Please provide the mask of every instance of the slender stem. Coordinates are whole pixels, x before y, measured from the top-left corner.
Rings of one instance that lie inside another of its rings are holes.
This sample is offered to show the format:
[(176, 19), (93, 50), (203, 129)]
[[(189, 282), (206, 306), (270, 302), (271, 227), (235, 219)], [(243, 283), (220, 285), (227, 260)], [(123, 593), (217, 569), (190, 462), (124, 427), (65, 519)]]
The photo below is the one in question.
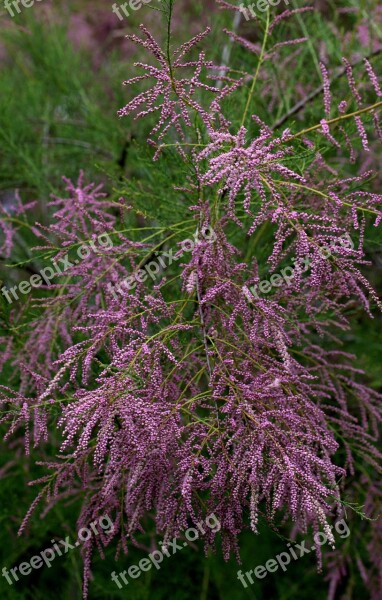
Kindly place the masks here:
[(170, 72), (170, 76), (173, 83), (174, 90), (176, 89), (175, 88), (173, 80), (173, 72), (171, 60), (170, 46), (171, 34), (171, 26), (172, 20), (173, 6), (174, 0), (169, 0), (169, 8), (167, 26), (167, 35), (166, 50), (168, 63)]
[(210, 573), (210, 567), (209, 562), (205, 562), (205, 565), (203, 577), (202, 588), (201, 593), (200, 600), (207, 600), (208, 596), (208, 592)]
[[(331, 119), (326, 121), (328, 125), (334, 124), (355, 116), (378, 109), (378, 108), (382, 107), (382, 100), (372, 105), (356, 111)], [(322, 126), (320, 122), (319, 124), (303, 130), (292, 136), (287, 140), (295, 139), (300, 137), (310, 132), (318, 129)]]
[(208, 144), (196, 143), (182, 143), (176, 142), (178, 143), (167, 144), (163, 144), (160, 146), (161, 148), (174, 147), (184, 146), (188, 147), (206, 147), (207, 145)]
[[(321, 72), (319, 64), (313, 43), (306, 26), (301, 14), (297, 13), (296, 16), (301, 28), (303, 34), (306, 38), (309, 51), (311, 55), (319, 77), (322, 78)], [(298, 8), (298, 6), (296, 3), (295, 7)]]
[[(333, 202), (333, 199), (328, 195), (321, 191), (314, 188), (291, 181), (286, 182), (279, 180), (273, 180), (273, 183), (275, 183), (289, 187), (291, 186), (294, 187), (312, 192), (315, 194)], [(373, 210), (366, 207), (359, 206), (346, 202), (343, 199), (342, 202), (345, 206), (351, 207), (355, 206), (357, 210), (361, 210), (367, 212), (376, 215), (380, 214), (378, 212)]]
[[(307, 96), (297, 103), (282, 117), (272, 126), (272, 130), (275, 130), (285, 123), (289, 118), (299, 112), (311, 101), (323, 92), (324, 86), (321, 84)], [(351, 66), (354, 67), (360, 64), (366, 59), (370, 59), (381, 53), (382, 49), (378, 49), (365, 56), (358, 60), (351, 63)], [(346, 72), (346, 68), (343, 67), (335, 74), (331, 80), (331, 84), (336, 81), (343, 76)]]
[(196, 274), (196, 286), (198, 302), (198, 310), (200, 318), (201, 324), (201, 328), (203, 337), (203, 341), (206, 357), (210, 381), (212, 376), (212, 371), (210, 362), (208, 346), (207, 341), (206, 329), (205, 324), (203, 312), (203, 308), (201, 303), (201, 299), (199, 279), (197, 272)]
[(241, 124), (241, 128), (244, 125), (250, 105), (255, 88), (258, 77), (263, 60), (265, 52), (266, 45), (268, 38), (269, 29), (270, 21), (270, 12), (268, 8), (267, 12), (267, 16), (266, 25), (261, 51), (254, 78), (253, 79), (249, 95), (247, 101)]

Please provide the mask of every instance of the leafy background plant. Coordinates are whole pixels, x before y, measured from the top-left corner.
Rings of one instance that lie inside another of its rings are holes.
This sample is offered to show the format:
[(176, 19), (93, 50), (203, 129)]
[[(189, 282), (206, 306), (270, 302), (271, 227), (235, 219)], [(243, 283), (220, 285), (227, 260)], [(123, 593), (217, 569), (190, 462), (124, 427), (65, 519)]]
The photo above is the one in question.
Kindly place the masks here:
[[(88, 181), (104, 182), (110, 200), (117, 203), (123, 195), (136, 209), (128, 226), (139, 231), (129, 233), (135, 241), (140, 241), (142, 225), (160, 227), (162, 241), (189, 217), (187, 197), (177, 190), (192, 173), (192, 166), (180, 162), (174, 149), (164, 149), (159, 162), (152, 163), (153, 150), (146, 145), (146, 137), (155, 122), (151, 117), (146, 124), (117, 118), (115, 111), (126, 103), (126, 91), (119, 83), (130, 74), (132, 60), (143, 60), (143, 54), (125, 45), (122, 34), (136, 32), (138, 21), (143, 20), (164, 40), (165, 25), (149, 7), (124, 24), (111, 23), (109, 7), (88, 7), (72, 1), (65, 9), (47, 9), (37, 5), (10, 23), (5, 14), (2, 34), (4, 53), (0, 83), (0, 180), (2, 204), (12, 202), (17, 188), (25, 201), (39, 200), (32, 218), (46, 225), (49, 221), (46, 207), (50, 193), (63, 194), (62, 174), (74, 180), (82, 168)], [(318, 65), (323, 56), (328, 56), (334, 69), (341, 64), (342, 55), (357, 57), (375, 53), (372, 64), (377, 74), (381, 73), (381, 56), (376, 53), (381, 45), (382, 15), (377, 3), (371, 2), (317, 3), (315, 12), (299, 15), (280, 26), (279, 39), (307, 37), (309, 42), (302, 45), (291, 70), (276, 61), (268, 61), (258, 79), (267, 92), (255, 95), (252, 110), (269, 125), (277, 122), (293, 105), (322, 83)], [(188, 549), (163, 565), (159, 572), (151, 571), (119, 592), (110, 581), (110, 572), (115, 569), (112, 549), (108, 548), (105, 562), (95, 555), (89, 598), (118, 598), (130, 593), (132, 598), (164, 598), (170, 594), (178, 598), (281, 598), (327, 597), (327, 584), (317, 572), (314, 556), (305, 557), (289, 567), (287, 573), (257, 583), (244, 591), (236, 579), (237, 563), (233, 559), (226, 564), (218, 553), (205, 559), (201, 545), (196, 550)], [(4, 565), (13, 566), (44, 549), (53, 536), (75, 538), (76, 520), (82, 498), (57, 504), (43, 520), (36, 514), (21, 539), (15, 534), (36, 493), (27, 486), (28, 482), (43, 475), (43, 469), (34, 463), (42, 457), (55, 459), (61, 440), (54, 426), (59, 414), (52, 411), (48, 442), (25, 458), (22, 439), (14, 438), (3, 447), (1, 530)], [(82, 566), (78, 550), (55, 560), (52, 568), (34, 572), (11, 589), (4, 579), (0, 583), (4, 598), (81, 597)], [(188, 21), (196, 33), (213, 20), (214, 27), (211, 38), (205, 42), (208, 58), (220, 64), (224, 46), (229, 43), (221, 28), (232, 29), (232, 14), (217, 10), (215, 4), (177, 2), (174, 10), (173, 43), (188, 40)], [(381, 387), (379, 362), (381, 317), (375, 310), (373, 322), (357, 305), (352, 313), (352, 330), (342, 335), (343, 348), (358, 355), (358, 366), (368, 374), (365, 382), (377, 391)], [(36, 241), (28, 226), (19, 226), (12, 261), (2, 258), (0, 277), (9, 287), (44, 266), (44, 256), (31, 250)], [(243, 531), (240, 538), (243, 565), (249, 570), (284, 550), (286, 532), (274, 532), (260, 520), (260, 536)], [(350, 597), (365, 597), (365, 586), (355, 565), (358, 553), (367, 563), (368, 523), (349, 510), (349, 523), (352, 533), (346, 552), (352, 564), (343, 588)], [(233, 225), (229, 230), (231, 242), (242, 249), (246, 259), (255, 253), (264, 270), (274, 231), (269, 227), (262, 229), (261, 238), (249, 243)], [(381, 288), (381, 242), (379, 230), (369, 225), (365, 237), (365, 246), (372, 265), (363, 271), (377, 290)], [(319, 122), (323, 115), (322, 98), (320, 94), (289, 122), (302, 128)], [(244, 87), (226, 100), (225, 109), (237, 130), (247, 103), (248, 90)], [(28, 321), (44, 312), (27, 301), (19, 327), (11, 329), (21, 352)], [(254, 57), (238, 45), (232, 43), (229, 62), (244, 71), (253, 69)], [(261, 43), (261, 26), (242, 22), (239, 33), (254, 43)], [(1, 336), (9, 336), (10, 308), (2, 297)], [(380, 147), (373, 144), (371, 154), (361, 156), (368, 165), (379, 167)], [(120, 570), (144, 557), (145, 552), (132, 547)], [(312, 157), (307, 151), (287, 166), (299, 172)], [(320, 149), (329, 163), (337, 156), (334, 148), (321, 139)], [(89, 23), (87, 47), (83, 47), (84, 31), (78, 26), (77, 37), (73, 34), (73, 19), (82, 26)], [(332, 92), (342, 98), (347, 80), (338, 77)], [(7, 384), (14, 372), (8, 363), (1, 375), (1, 384)], [(365, 499), (361, 485), (357, 495), (348, 501), (364, 506)], [(357, 175), (359, 163), (352, 166), (344, 155), (347, 175)], [(176, 281), (167, 289), (170, 298), (178, 286)], [(372, 181), (372, 189), (378, 190), (381, 175)], [(350, 124), (349, 135), (356, 140), (356, 127)], [(354, 10), (340, 13), (339, 8)]]

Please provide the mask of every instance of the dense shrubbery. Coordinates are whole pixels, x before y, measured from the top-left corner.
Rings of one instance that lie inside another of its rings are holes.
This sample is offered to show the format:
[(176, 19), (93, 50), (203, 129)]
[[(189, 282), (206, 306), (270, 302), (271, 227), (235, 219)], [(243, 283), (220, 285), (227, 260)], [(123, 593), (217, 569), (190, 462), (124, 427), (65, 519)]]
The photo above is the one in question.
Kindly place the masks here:
[[(19, 113), (6, 112), (3, 188), (11, 197), (1, 205), (1, 256), (14, 270), (4, 270), (0, 363), (5, 377), (0, 390), (6, 441), (18, 449), (20, 440), (40, 465), (36, 497), (19, 530), (24, 531), (34, 510), (44, 505), (44, 512), (75, 502), (78, 529), (108, 514), (115, 527), (83, 543), (84, 597), (103, 593), (89, 584), (92, 554), (126, 553), (132, 547), (154, 548), (159, 535), (167, 542), (213, 513), (222, 525), (219, 533), (209, 529), (203, 540), (206, 552), (221, 550), (225, 560), (242, 555), (242, 548), (269, 539), (271, 528), (292, 539), (323, 531), (334, 549), (328, 554), (316, 548), (319, 568), (324, 558), (330, 598), (356, 598), (360, 589), (374, 599), (380, 598), (380, 488), (381, 456), (378, 446), (382, 408), (378, 370), (368, 363), (365, 348), (373, 339), (371, 321), (382, 307), (375, 290), (381, 279), (367, 269), (376, 258), (382, 212), (377, 167), (382, 134), (379, 120), (382, 92), (379, 84), (381, 11), (372, 5), (374, 28), (348, 6), (330, 16), (306, 6), (267, 11), (254, 22), (240, 22), (238, 8), (220, 0), (208, 27), (185, 43), (174, 27), (174, 0), (162, 1), (163, 28), (154, 36), (146, 26), (127, 38), (137, 46), (136, 71), (122, 62), (111, 74), (101, 72), (105, 88), (128, 70), (127, 88), (100, 101), (99, 84), (81, 72), (75, 56), (68, 51), (65, 65), (57, 71), (54, 88), (73, 100), (74, 113), (57, 118), (57, 108), (46, 103), (37, 161), (31, 148), (35, 125), (25, 130), (23, 143), (17, 144), (16, 124), (21, 126)], [(85, 130), (74, 155), (63, 149), (48, 159), (43, 144), (71, 138), (55, 134), (62, 122), (74, 133), (79, 123)], [(37, 50), (54, 45), (45, 32), (41, 41), (23, 40), (32, 72), (50, 59)], [(331, 526), (336, 518), (345, 518), (352, 532), (351, 540), (337, 549)], [(103, 162), (91, 165), (81, 155), (96, 144)], [(9, 290), (25, 278), (33, 282), (17, 301)], [(50, 285), (35, 279), (50, 265)], [(34, 94), (35, 108), (44, 95), (43, 84)], [(15, 75), (7, 71), (3, 86), (9, 89)], [(52, 266), (63, 260), (66, 268), (55, 274)], [(61, 185), (57, 176), (60, 169), (68, 176)], [(294, 276), (274, 279), (280, 271)], [(273, 592), (286, 599), (282, 586)], [(32, 22), (31, 31), (45, 30)], [(11, 159), (18, 160), (12, 175)]]

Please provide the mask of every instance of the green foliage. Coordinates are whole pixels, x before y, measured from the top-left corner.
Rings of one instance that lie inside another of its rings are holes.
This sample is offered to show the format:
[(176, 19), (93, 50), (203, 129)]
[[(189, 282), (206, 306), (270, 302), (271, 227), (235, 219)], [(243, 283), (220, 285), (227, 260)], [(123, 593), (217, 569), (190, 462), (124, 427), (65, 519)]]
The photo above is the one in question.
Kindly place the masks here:
[[(146, 145), (145, 138), (150, 126), (150, 120), (144, 127), (130, 120), (118, 120), (115, 111), (125, 103), (129, 92), (120, 84), (131, 72), (131, 60), (122, 60), (117, 52), (111, 52), (94, 72), (91, 53), (74, 49), (68, 41), (67, 28), (59, 23), (36, 20), (32, 10), (26, 10), (14, 28), (4, 28), (0, 34), (10, 57), (1, 67), (0, 90), (0, 195), (19, 189), (23, 198), (39, 200), (36, 219), (45, 222), (50, 193), (62, 190), (61, 175), (76, 179), (80, 168), (84, 169), (88, 180), (107, 181), (107, 191), (115, 202), (124, 195), (134, 207), (134, 217), (129, 217), (122, 226), (131, 229), (131, 239), (141, 239), (137, 225), (150, 224), (149, 236), (157, 228), (158, 245), (169, 242), (174, 248), (177, 241), (191, 236), (195, 229), (188, 210), (191, 199), (197, 200), (197, 189), (188, 193), (175, 189), (193, 178), (192, 165), (185, 166), (171, 147), (164, 149), (160, 163), (152, 163), (152, 149)], [(313, 554), (291, 564), (287, 571), (245, 589), (237, 581), (235, 560), (225, 563), (220, 556), (205, 557), (200, 543), (164, 563), (160, 571), (151, 571), (120, 591), (110, 580), (111, 570), (121, 571), (146, 556), (146, 552), (131, 548), (129, 556), (115, 563), (112, 551), (108, 550), (104, 561), (96, 557), (94, 563), (95, 581), (91, 588), (90, 600), (129, 598), (136, 600), (188, 599), (213, 600), (245, 600), (326, 598), (326, 585), (317, 573)], [(76, 536), (77, 501), (64, 501), (43, 519), (34, 518), (26, 534), (19, 539), (15, 533), (36, 493), (26, 483), (43, 473), (34, 463), (37, 456), (23, 457), (22, 448), (14, 441), (3, 446), (0, 497), (0, 537), (3, 556), (1, 563), (9, 568), (47, 548), (52, 537)], [(303, 89), (309, 83), (322, 84), (318, 67), (320, 40), (324, 39), (333, 68), (341, 65), (342, 41), (331, 25), (337, 24), (344, 36), (354, 31), (363, 15), (368, 11), (369, 1), (351, 1), (340, 4), (359, 8), (359, 12), (343, 17), (337, 13), (338, 3), (328, 2), (329, 14), (324, 18), (317, 13), (305, 15), (283, 25), (294, 37), (309, 36), (309, 44), (302, 47), (293, 76), (272, 61), (268, 75), (278, 91), (277, 101), (272, 108), (263, 95), (255, 94), (251, 106), (264, 121), (274, 125), (297, 102), (296, 81)], [(12, 587), (0, 577), (0, 596), (7, 600), (80, 599), (82, 570), (80, 553), (78, 549), (54, 561), (52, 568), (36, 571)], [(380, 363), (382, 344), (380, 338), (382, 319), (376, 312), (374, 322), (357, 310), (353, 332), (343, 335), (344, 348), (359, 355), (359, 364), (370, 376), (370, 384), (376, 389), (382, 386)], [(252, 569), (285, 550), (285, 541), (264, 527), (257, 538), (245, 532), (242, 536), (242, 571)], [(0, 278), (8, 284), (25, 277), (26, 264), (39, 268), (39, 258), (29, 250), (35, 239), (27, 226), (20, 225), (16, 273), (11, 273), (0, 260)], [(232, 241), (241, 247), (244, 260), (255, 253), (264, 267), (268, 243), (274, 233), (269, 225), (248, 241), (234, 227)], [(364, 270), (374, 287), (381, 289), (382, 241), (378, 232), (370, 226), (366, 238), (369, 257), (374, 266)], [(209, 43), (209, 59), (219, 61), (224, 43), (218, 24), (231, 28), (232, 17), (223, 12), (216, 17), (217, 26)], [(233, 127), (239, 127), (249, 90), (245, 88), (226, 100), (227, 112), (233, 113)], [(285, 165), (292, 169), (304, 169), (315, 155), (296, 141), (297, 156)], [(318, 123), (322, 115), (322, 96), (318, 95), (305, 107), (305, 123)], [(252, 64), (247, 52), (235, 45), (231, 47), (231, 64), (245, 71)], [(11, 308), (0, 295), (0, 336), (9, 333)], [(253, 42), (261, 42), (265, 19), (262, 14), (260, 26), (254, 29), (253, 21), (243, 25), (243, 30)], [(198, 20), (205, 17), (205, 3), (194, 2), (191, 11)], [(334, 156), (334, 151), (324, 139), (316, 146), (325, 157)], [(287, 123), (296, 130), (303, 128), (297, 113)], [(8, 366), (1, 384), (6, 384), (13, 370)], [(356, 37), (352, 33), (350, 48), (356, 51), (358, 46)], [(58, 441), (53, 439), (45, 451), (48, 456)], [(349, 177), (357, 173), (357, 165), (347, 167)], [(382, 62), (379, 55), (373, 64), (381, 72)], [(342, 88), (342, 80), (338, 78), (333, 92)], [(205, 141), (205, 132), (198, 127), (201, 142)], [(180, 36), (183, 41), (187, 37), (184, 24)], [(370, 24), (371, 28), (381, 34), (378, 24)], [(356, 132), (352, 124), (349, 130), (351, 138)], [(363, 590), (357, 579), (354, 589)], [(255, 132), (257, 125), (252, 124), (249, 132)], [(143, 536), (143, 543), (149, 543), (148, 536)], [(31, 309), (25, 319), (35, 314)], [(23, 342), (20, 324), (20, 346)]]

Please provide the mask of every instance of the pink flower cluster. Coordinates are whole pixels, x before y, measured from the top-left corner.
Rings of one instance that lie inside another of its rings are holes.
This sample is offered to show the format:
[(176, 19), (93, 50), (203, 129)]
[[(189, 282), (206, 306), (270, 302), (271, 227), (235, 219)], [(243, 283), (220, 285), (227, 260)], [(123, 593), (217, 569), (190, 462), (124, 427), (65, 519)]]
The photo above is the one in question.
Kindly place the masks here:
[[(375, 445), (382, 416), (381, 395), (364, 385), (362, 372), (355, 366), (355, 357), (341, 349), (341, 333), (350, 329), (350, 308), (360, 305), (371, 314), (371, 302), (381, 304), (361, 270), (367, 263), (364, 250), (365, 216), (370, 214), (376, 227), (380, 224), (382, 195), (364, 189), (371, 172), (341, 177), (314, 146), (317, 138), (340, 146), (331, 129), (337, 125), (345, 137), (346, 108), (336, 121), (329, 118), (332, 102), (328, 73), (323, 66), (325, 119), (301, 133), (286, 129), (278, 136), (254, 114), (252, 124), (235, 129), (223, 113), (223, 100), (245, 82), (224, 76), (225, 87), (207, 85), (202, 74), (215, 78), (214, 67), (201, 51), (197, 59), (185, 62), (184, 56), (206, 37), (208, 29), (170, 54), (165, 52), (143, 25), (144, 40), (134, 35), (129, 38), (153, 56), (160, 66), (138, 63), (144, 74), (126, 81), (129, 85), (155, 79), (154, 86), (141, 91), (120, 110), (120, 116), (159, 115), (150, 136), (157, 135), (160, 150), (165, 136), (173, 127), (180, 138), (179, 159), (192, 164), (192, 177), (183, 191), (189, 195), (193, 229), (213, 228), (214, 242), (202, 238), (193, 248), (187, 261), (173, 267), (181, 283), (169, 298), (164, 276), (149, 288), (140, 281), (120, 299), (110, 293), (110, 287), (129, 275), (153, 249), (151, 241), (133, 242), (117, 222), (124, 223), (133, 208), (123, 199), (113, 202), (97, 188), (84, 184), (82, 175), (76, 184), (67, 181), (67, 197), (55, 199), (52, 225), (34, 228), (47, 250), (59, 240), (63, 251), (106, 230), (115, 242), (106, 255), (94, 253), (68, 271), (72, 278), (54, 285), (58, 293), (36, 302), (46, 310), (29, 325), (29, 339), (21, 352), (5, 347), (2, 361), (10, 361), (22, 379), (19, 391), (0, 386), (1, 404), (14, 407), (10, 436), (23, 421), (27, 424), (26, 445), (48, 439), (48, 416), (56, 406), (63, 437), (60, 459), (45, 465), (51, 472), (37, 482), (43, 487), (33, 507), (45, 496), (49, 506), (60, 498), (87, 489), (79, 522), (84, 524), (106, 513), (112, 517), (118, 549), (127, 552), (127, 539), (135, 543), (148, 514), (167, 541), (212, 512), (220, 522), (223, 554), (239, 553), (238, 536), (246, 525), (257, 534), (259, 516), (273, 523), (281, 516), (302, 531), (322, 529), (330, 543), (335, 543), (329, 522), (334, 512), (340, 515), (342, 493), (348, 477), (357, 473), (359, 455), (364, 463), (379, 468), (382, 457)], [(255, 256), (264, 230), (273, 232), (267, 267), (271, 273), (291, 259), (309, 261), (309, 273), (296, 272), (289, 286), (280, 287), (269, 297), (248, 298), (243, 285), (258, 285), (263, 267)], [(84, 543), (86, 596), (93, 542), (102, 548), (99, 539)], [(348, 83), (357, 109), (363, 108), (351, 70), (345, 60)], [(364, 148), (368, 145), (361, 112), (353, 117)], [(365, 66), (375, 94), (380, 97), (379, 83), (369, 63)], [(185, 150), (193, 130), (193, 115), (198, 117), (197, 144)], [(205, 548), (215, 545), (216, 531), (206, 532)], [(348, 235), (358, 242), (351, 247), (337, 242)], [(322, 252), (322, 246), (334, 248), (329, 257)], [(298, 162), (301, 150), (311, 158)], [(57, 334), (63, 350), (56, 348)], [(248, 246), (247, 256), (239, 249)]]

